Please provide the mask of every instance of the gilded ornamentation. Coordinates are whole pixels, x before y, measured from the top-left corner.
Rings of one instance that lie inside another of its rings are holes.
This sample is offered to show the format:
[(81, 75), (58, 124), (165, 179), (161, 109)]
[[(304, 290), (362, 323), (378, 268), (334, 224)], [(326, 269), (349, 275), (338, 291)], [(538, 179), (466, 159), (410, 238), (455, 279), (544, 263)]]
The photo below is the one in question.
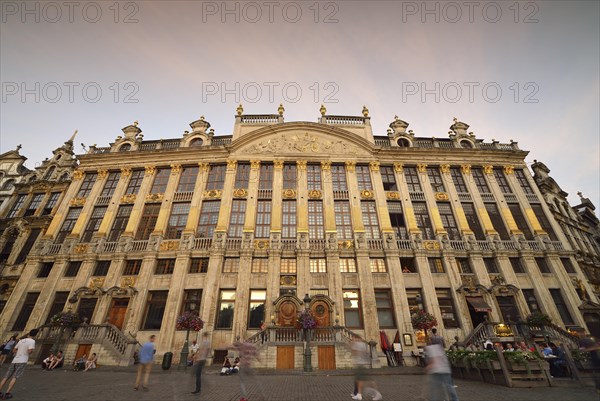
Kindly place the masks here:
[(400, 193), (395, 191), (387, 191), (386, 194), (386, 198), (390, 200), (399, 200), (400, 198)]
[(338, 241), (338, 247), (344, 249), (350, 249), (354, 247), (354, 242), (351, 240), (346, 240), (342, 241)]
[(323, 104), (322, 104), (319, 110), (322, 116), (325, 116), (327, 111), (327, 110)]
[(514, 334), (510, 326), (501, 323), (494, 326), (494, 330), (497, 337), (510, 337), (514, 336)]
[(124, 177), (129, 177), (131, 174), (131, 168), (130, 168), (124, 167), (126, 168), (121, 168), (121, 176)]
[(179, 164), (171, 164), (171, 174), (179, 174), (181, 172), (182, 168), (183, 167)]
[(362, 199), (372, 199), (374, 198), (374, 194), (373, 191), (369, 190), (362, 190), (360, 193)]
[(484, 174), (490, 175), (493, 174), (493, 166), (491, 165), (485, 165), (484, 164), (483, 169)]
[(510, 175), (514, 174), (514, 166), (510, 165), (506, 165), (505, 167), (504, 165), (504, 172), (506, 175)]
[(423, 164), (424, 163), (420, 164), (417, 164), (417, 168), (418, 172), (422, 173), (426, 173), (427, 164)]
[(440, 164), (440, 169), (441, 173), (445, 174), (449, 174), (450, 172), (450, 165), (448, 164), (442, 164), (441, 166)]
[(467, 174), (471, 174), (471, 165), (466, 164), (462, 164), (464, 165), (461, 165), (461, 169), (462, 173)]
[(238, 188), (233, 191), (233, 196), (236, 198), (246, 198), (248, 194), (248, 192), (247, 190), (242, 188)]
[(201, 162), (197, 164), (203, 172), (208, 172), (210, 171), (210, 167), (209, 163)]
[(123, 195), (120, 200), (120, 203), (135, 203), (136, 198), (136, 194), (125, 194), (127, 195)]
[(380, 163), (376, 161), (372, 162), (370, 162), (369, 165), (371, 171), (380, 171)]
[(427, 250), (438, 250), (440, 249), (440, 245), (438, 241), (428, 240), (427, 241), (423, 241), (423, 248)]
[(321, 190), (314, 189), (308, 191), (308, 197), (312, 199), (320, 199), (322, 196), (322, 194)]
[(86, 202), (86, 198), (84, 197), (74, 197), (70, 202), (70, 206), (83, 206), (85, 203)]
[(287, 275), (285, 276), (281, 276), (280, 281), (280, 285), (285, 286), (294, 286), (298, 283), (297, 282), (296, 276)]
[(147, 194), (145, 199), (147, 203), (148, 202), (154, 203), (158, 202), (162, 202), (162, 201), (164, 198), (164, 194), (162, 193), (158, 193), (154, 194)]
[(40, 182), (39, 182), (32, 185), (33, 190), (36, 190), (47, 191), (50, 189), (50, 185), (46, 184), (48, 183)]
[(78, 254), (82, 254), (88, 252), (89, 246), (88, 244), (79, 244), (74, 247), (74, 252)]
[(156, 167), (151, 165), (147, 166), (145, 166), (145, 175), (146, 175), (150, 176), (154, 174), (156, 170)]
[(249, 153), (270, 153), (274, 154), (291, 153), (315, 153), (320, 154), (324, 153), (333, 154), (358, 154), (359, 148), (343, 140), (332, 140), (319, 137), (308, 133), (302, 134), (288, 134), (270, 138), (248, 146), (242, 152)]
[(291, 199), (296, 197), (296, 190), (292, 189), (287, 189), (283, 190), (282, 194), (284, 198)]
[(256, 249), (265, 250), (269, 248), (269, 240), (263, 239), (259, 240), (255, 240), (254, 243), (254, 248)]
[(160, 245), (160, 250), (163, 251), (174, 251), (179, 249), (179, 241), (162, 241)]
[(497, 275), (490, 277), (491, 283), (494, 285), (503, 285), (506, 283), (505, 278), (501, 275)]
[(230, 170), (235, 170), (237, 165), (237, 160), (227, 160), (227, 169)]
[(222, 194), (222, 191), (220, 190), (213, 190), (215, 189), (211, 190), (204, 191), (204, 196), (202, 197), (209, 199), (220, 199)]
[(75, 170), (73, 173), (73, 179), (74, 181), (81, 180), (83, 178), (84, 172), (80, 170)]
[(346, 170), (349, 172), (355, 172), (356, 162), (354, 161), (347, 161), (345, 162)]
[(275, 169), (283, 169), (284, 164), (283, 160), (274, 160), (273, 163)]
[(100, 169), (97, 171), (98, 177), (99, 179), (103, 179), (107, 177), (108, 173), (108, 170), (104, 169)]
[(283, 116), (285, 109), (286, 108), (284, 108), (282, 103), (281, 102), (278, 108), (278, 114), (281, 116)]
[(258, 160), (251, 160), (251, 167), (252, 169), (256, 169), (260, 168), (260, 162), (262, 161)]
[(91, 279), (89, 284), (89, 288), (93, 290), (100, 289), (101, 289), (104, 284), (105, 277), (95, 277)]
[(307, 165), (307, 161), (305, 160), (298, 160), (296, 161), (297, 169), (301, 171), (307, 170), (306, 169)]
[(401, 163), (394, 163), (394, 168), (395, 172), (402, 173), (403, 171), (403, 164)]
[(445, 192), (435, 192), (434, 196), (437, 201), (448, 201), (449, 199), (449, 195)]
[(331, 161), (321, 161), (321, 165), (323, 171), (332, 169), (331, 168)]
[(238, 116), (241, 116), (242, 115), (244, 110), (242, 104), (238, 104), (240, 105), (236, 108), (236, 112)]
[(127, 277), (122, 277), (120, 281), (120, 287), (123, 288), (130, 288), (134, 286), (136, 282), (136, 277), (130, 276), (125, 276)]

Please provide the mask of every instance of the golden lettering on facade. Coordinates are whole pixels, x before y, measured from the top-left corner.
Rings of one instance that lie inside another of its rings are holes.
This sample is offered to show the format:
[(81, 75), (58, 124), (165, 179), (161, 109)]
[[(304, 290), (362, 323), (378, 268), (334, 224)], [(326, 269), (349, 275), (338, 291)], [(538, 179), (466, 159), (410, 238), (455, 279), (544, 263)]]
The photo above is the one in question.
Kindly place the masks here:
[(321, 161), (321, 164), (322, 170), (330, 170), (331, 168), (331, 161)]
[(305, 160), (298, 160), (296, 161), (297, 169), (301, 171), (307, 170), (306, 169), (307, 165), (307, 161)]
[(313, 190), (309, 190), (308, 193), (309, 198), (314, 199), (319, 199), (322, 197), (322, 193), (320, 190), (314, 189)]
[(242, 188), (238, 188), (233, 191), (233, 196), (236, 198), (246, 198), (248, 194), (248, 192), (247, 190)]
[(440, 164), (440, 169), (441, 173), (446, 174), (450, 173), (450, 165), (448, 164), (442, 164), (441, 166)]
[(347, 161), (345, 162), (346, 170), (349, 172), (355, 172), (356, 162), (354, 161)]
[(423, 248), (427, 250), (438, 250), (440, 249), (440, 245), (438, 241), (429, 240), (427, 241), (423, 241)]
[(404, 172), (403, 171), (403, 163), (394, 163), (394, 171), (400, 173)]
[(421, 164), (417, 164), (417, 169), (419, 173), (426, 173), (427, 165), (422, 163)]
[(490, 175), (493, 174), (493, 165), (485, 165), (484, 164), (483, 169), (484, 174)]
[(99, 179), (103, 179), (107, 177), (108, 173), (108, 170), (104, 169), (100, 169), (98, 170), (97, 171), (98, 177)]
[(129, 177), (131, 174), (131, 168), (125, 167), (123, 168), (121, 168), (121, 176), (124, 177)]
[(260, 165), (261, 161), (259, 160), (251, 160), (251, 167), (252, 169), (256, 169), (260, 168)]
[(465, 174), (471, 174), (471, 165), (467, 164), (464, 164), (460, 166), (461, 168), (461, 172)]
[(376, 172), (380, 171), (380, 163), (376, 161), (372, 162), (370, 162), (369, 165), (371, 171), (376, 171)]
[(181, 172), (182, 168), (181, 164), (171, 164), (171, 174), (179, 174)]
[(227, 160), (227, 169), (230, 170), (235, 170), (237, 165), (237, 160)]
[(145, 166), (145, 175), (146, 175), (150, 176), (154, 174), (156, 170), (156, 167), (153, 165), (147, 165), (149, 166)]
[(84, 172), (80, 170), (75, 170), (73, 173), (73, 179), (74, 181), (81, 180), (83, 178)]
[(86, 198), (84, 197), (76, 197), (70, 200), (70, 206), (76, 206), (74, 207), (82, 206), (85, 204), (86, 200)]
[(125, 204), (130, 204), (135, 203), (136, 199), (136, 194), (125, 194), (127, 195), (123, 195), (120, 200), (120, 203)]
[(514, 166), (510, 165), (506, 165), (505, 167), (504, 165), (504, 172), (506, 175), (510, 175), (514, 174)]

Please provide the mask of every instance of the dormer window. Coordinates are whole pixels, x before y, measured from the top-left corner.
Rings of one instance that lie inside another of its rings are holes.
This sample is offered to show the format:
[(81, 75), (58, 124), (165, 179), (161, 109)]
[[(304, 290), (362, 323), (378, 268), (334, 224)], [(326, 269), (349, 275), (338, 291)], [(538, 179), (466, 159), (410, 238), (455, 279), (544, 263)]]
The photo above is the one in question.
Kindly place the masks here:
[(51, 166), (46, 172), (44, 176), (44, 179), (50, 179), (54, 173), (54, 172), (56, 168), (55, 166)]
[(124, 144), (120, 146), (122, 147), (119, 148), (119, 152), (126, 152), (131, 150), (131, 144), (127, 143)]
[(404, 138), (399, 138), (397, 141), (398, 146), (401, 147), (410, 147), (410, 141), (408, 139)]
[(469, 141), (467, 140), (463, 140), (459, 142), (461, 143), (460, 144), (461, 148), (467, 149), (471, 149), (473, 148), (473, 144)]
[(203, 145), (203, 139), (198, 137), (191, 140), (189, 144), (190, 147), (198, 147)]

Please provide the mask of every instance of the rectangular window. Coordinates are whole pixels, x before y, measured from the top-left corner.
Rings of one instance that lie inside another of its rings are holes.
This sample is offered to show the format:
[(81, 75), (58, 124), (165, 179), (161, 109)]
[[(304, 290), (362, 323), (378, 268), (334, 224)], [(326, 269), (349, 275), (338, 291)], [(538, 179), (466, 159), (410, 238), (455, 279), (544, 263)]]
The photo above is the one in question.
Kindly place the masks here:
[(239, 258), (226, 258), (224, 259), (223, 268), (223, 273), (238, 273), (239, 271)]
[(174, 272), (174, 268), (176, 260), (177, 259), (170, 258), (172, 259), (158, 259), (154, 274), (158, 275), (167, 274), (171, 274)]
[(281, 234), (282, 238), (296, 238), (297, 216), (297, 208), (295, 200), (284, 200), (282, 204), (282, 229)]
[(498, 233), (502, 240), (510, 240), (508, 232), (504, 224), (502, 217), (498, 208), (495, 203), (485, 203), (485, 207), (494, 228)]
[(196, 313), (197, 315), (200, 311), (200, 308), (202, 296), (202, 290), (198, 289), (189, 289), (184, 291), (183, 301), (181, 305), (180, 314), (182, 314), (187, 311)]
[(145, 172), (143, 170), (137, 169), (139, 170), (133, 170), (131, 173), (129, 181), (126, 189), (125, 194), (137, 194), (139, 191), (141, 187), (143, 180)]
[(66, 277), (75, 277), (77, 276), (81, 266), (82, 262), (83, 261), (70, 261), (64, 275)]
[(123, 275), (126, 276), (137, 276), (140, 272), (143, 260), (139, 259), (140, 260), (128, 260), (125, 262), (125, 266), (123, 271)]
[(265, 200), (259, 200), (257, 203), (257, 209), (255, 229), (255, 238), (269, 238), (270, 234), (271, 216), (271, 201)]
[(246, 207), (246, 200), (242, 199), (234, 199), (232, 202), (230, 219), (228, 231), (228, 237), (233, 238), (240, 238), (242, 237), (245, 219)]
[(413, 202), (413, 209), (417, 225), (423, 235), (423, 239), (435, 239), (435, 235), (433, 229), (430, 218), (428, 213), (427, 206), (425, 202)]
[(396, 328), (392, 298), (390, 290), (375, 290), (375, 297), (378, 319), (380, 329), (392, 329)]
[(296, 189), (297, 183), (297, 170), (295, 164), (291, 164), (286, 163), (283, 167), (283, 189)]
[(307, 174), (308, 190), (322, 190), (322, 183), (321, 166), (316, 164), (309, 164), (307, 167)]
[(362, 165), (358, 165), (355, 170), (358, 183), (358, 188), (360, 191), (365, 190), (373, 190), (371, 179), (370, 171), (369, 166)]
[(235, 290), (221, 290), (219, 298), (219, 303), (217, 313), (216, 325), (215, 329), (231, 329), (233, 324), (234, 308), (235, 304), (236, 292)]
[(384, 258), (370, 258), (370, 264), (371, 272), (374, 273), (386, 273), (387, 271), (385, 260)]
[(0, 262), (4, 262), (8, 260), (12, 252), (12, 250), (17, 239), (18, 238), (18, 234), (14, 232), (11, 233), (9, 232), (5, 243), (0, 254)]
[(227, 166), (223, 164), (216, 165), (211, 165), (210, 170), (208, 174), (206, 186), (206, 190), (219, 190), (223, 189), (225, 179), (226, 171)]
[(496, 298), (501, 315), (504, 322), (512, 322), (520, 320), (520, 313), (513, 296), (496, 296)]
[(52, 213), (52, 211), (58, 202), (58, 201), (60, 197), (60, 193), (58, 192), (54, 192), (53, 194), (52, 192), (43, 210), (42, 215), (48, 215)]
[(98, 261), (96, 264), (93, 274), (93, 276), (107, 276), (111, 263), (110, 259), (105, 261)]
[(264, 321), (265, 319), (266, 290), (251, 290), (250, 293), (249, 314), (248, 321), (248, 329), (259, 329)]
[(18, 195), (18, 196), (15, 202), (12, 206), (9, 213), (8, 212), (7, 218), (11, 218), (15, 217), (23, 205), (27, 196), (27, 195), (22, 194), (24, 195)]
[(365, 229), (366, 239), (380, 239), (381, 237), (379, 227), (376, 205), (374, 201), (362, 201), (361, 204), (362, 218)]
[(156, 175), (155, 175), (153, 184), (151, 188), (150, 193), (154, 194), (163, 193), (165, 192), (167, 187), (171, 171), (171, 168), (161, 168), (156, 170)]
[(32, 199), (27, 208), (24, 214), (24, 216), (30, 216), (34, 214), (41, 203), (45, 195), (46, 194), (40, 193), (38, 194), (34, 194)]
[(25, 243), (22, 247), (14, 263), (16, 265), (24, 263), (29, 253), (34, 247), (34, 245), (41, 232), (41, 228), (32, 228), (29, 234)]
[(445, 273), (443, 262), (441, 258), (427, 258), (431, 273)]
[(568, 274), (574, 274), (577, 272), (576, 271), (572, 263), (570, 258), (560, 258), (561, 262), (565, 270)]
[(51, 322), (52, 317), (63, 311), (69, 296), (69, 292), (67, 291), (65, 292), (56, 292), (53, 302), (51, 306), (45, 323), (48, 324)]
[(96, 206), (93, 210), (87, 225), (83, 233), (82, 237), (81, 242), (86, 243), (91, 241), (93, 236), (99, 229), (105, 214), (107, 210), (107, 206)]
[(450, 240), (460, 240), (460, 233), (449, 203), (438, 203), (437, 205), (443, 225), (447, 232)]
[(414, 258), (400, 258), (400, 262), (403, 274), (404, 273), (416, 273), (417, 271)]
[(171, 214), (169, 218), (165, 236), (166, 239), (177, 239), (181, 238), (181, 236), (186, 226), (189, 213), (190, 209), (190, 202), (184, 202), (180, 203), (174, 203), (172, 207)]
[(340, 258), (339, 261), (339, 268), (341, 273), (355, 273), (357, 272), (356, 263), (355, 259), (353, 258)]
[(148, 240), (151, 234), (154, 230), (158, 217), (160, 210), (161, 204), (145, 204), (143, 212), (140, 221), (136, 236), (136, 240)]
[(236, 176), (235, 181), (234, 188), (239, 189), (247, 189), (249, 185), (249, 178), (251, 169), (250, 164), (246, 163), (238, 163), (236, 170)]
[(537, 204), (533, 204), (531, 207), (535, 215), (543, 230), (549, 235), (550, 239), (554, 241), (558, 241), (556, 234), (541, 205)]
[(474, 207), (472, 203), (463, 203), (462, 206), (467, 221), (470, 229), (472, 230), (477, 240), (485, 240), (485, 236)]
[(563, 322), (566, 325), (573, 325), (574, 323), (573, 319), (569, 310), (565, 302), (560, 289), (549, 289), (550, 292), (556, 306)]
[(505, 176), (503, 171), (500, 169), (494, 169), (493, 171), (495, 179), (503, 194), (511, 194), (512, 190)]
[(408, 239), (408, 232), (406, 228), (404, 216), (401, 202), (395, 201), (388, 201), (387, 204), (391, 225), (398, 239)]
[(527, 303), (529, 309), (531, 313), (536, 312), (534, 311), (539, 311), (539, 305), (536, 298), (534, 289), (522, 289), (523, 296), (524, 296)]
[(459, 328), (459, 323), (456, 314), (452, 294), (450, 289), (436, 289), (436, 293), (439, 305), (443, 323), (445, 328)]
[(40, 267), (37, 277), (40, 278), (47, 278), (50, 274), (54, 265), (54, 262), (44, 262)]
[(427, 167), (427, 173), (433, 192), (445, 192), (445, 187), (438, 167)]
[(180, 193), (181, 192), (193, 192), (195, 188), (196, 181), (198, 176), (199, 168), (198, 166), (189, 166), (183, 168), (180, 177), (176, 192)]
[(549, 266), (545, 258), (541, 257), (539, 257), (534, 259), (541, 273), (546, 274), (551, 274), (551, 271)]
[(295, 258), (282, 258), (280, 261), (280, 273), (283, 274), (296, 274), (297, 272), (297, 262)]
[(534, 192), (528, 180), (524, 171), (520, 169), (515, 169), (514, 172), (516, 178), (520, 186), (524, 192), (524, 193), (529, 194), (534, 194)]
[(253, 258), (252, 261), (251, 272), (254, 273), (267, 273), (268, 267), (268, 263), (269, 259), (267, 258)]
[(108, 235), (108, 242), (114, 242), (118, 241), (120, 236), (125, 230), (127, 226), (131, 213), (133, 209), (133, 205), (120, 205), (117, 211), (117, 213), (111, 229)]
[(469, 192), (460, 168), (456, 167), (454, 167), (450, 169), (450, 174), (454, 185), (457, 192), (460, 193), (467, 193)]
[(392, 166), (380, 166), (380, 174), (382, 179), (383, 185), (385, 191), (397, 191), (398, 188), (395, 176), (394, 169)]
[(97, 177), (97, 173), (86, 173), (79, 190), (76, 196), (80, 198), (84, 198), (88, 197), (92, 189)]
[(326, 273), (327, 271), (326, 264), (327, 266), (326, 259), (324, 258), (312, 258), (309, 260), (310, 268), (310, 272), (313, 273)]
[(484, 264), (488, 273), (493, 274), (499, 273), (498, 265), (497, 264), (494, 258), (483, 258)]
[(206, 273), (208, 272), (209, 262), (209, 258), (191, 258), (190, 264), (188, 272), (191, 273)]
[(360, 294), (358, 290), (343, 290), (345, 327), (357, 329), (363, 327), (362, 322), (361, 308), (360, 301)]
[(415, 167), (405, 167), (403, 168), (409, 192), (422, 192), (422, 188), (419, 180), (418, 173)]
[(490, 193), (490, 190), (481, 168), (472, 168), (471, 170), (472, 176), (478, 190), (481, 194), (486, 193)]
[(347, 191), (348, 189), (347, 185), (346, 176), (345, 166), (341, 165), (332, 165), (331, 168), (332, 183), (333, 191)]
[(160, 330), (162, 323), (164, 313), (166, 308), (166, 304), (168, 296), (168, 291), (149, 291), (148, 299), (146, 309), (145, 317), (142, 326), (142, 330)]
[(120, 179), (121, 173), (117, 171), (118, 172), (110, 172), (107, 177), (104, 187), (101, 193), (100, 192), (100, 197), (112, 197), (115, 191), (117, 186)]
[(24, 330), (34, 308), (40, 293), (36, 292), (32, 293), (31, 292), (26, 295), (20, 311), (12, 327), (11, 331), (19, 332)]
[(522, 263), (520, 258), (516, 257), (510, 257), (509, 260), (511, 264), (513, 271), (517, 274), (521, 274), (526, 273), (526, 271)]
[(273, 164), (261, 164), (260, 168), (259, 185), (259, 189), (264, 190), (271, 190), (273, 186)]
[(335, 217), (337, 236), (338, 239), (353, 239), (352, 224), (350, 206), (348, 201), (335, 201), (334, 203)]
[(473, 274), (473, 271), (468, 258), (456, 258), (456, 262), (459, 270), (459, 273), (464, 274)]
[(424, 309), (422, 298), (422, 292), (420, 288), (416, 289), (406, 289), (406, 292), (409, 309), (411, 315), (415, 313), (419, 310)]
[(62, 243), (66, 237), (70, 234), (76, 223), (82, 210), (82, 207), (73, 207), (68, 210), (67, 215), (57, 235), (55, 243)]
[(527, 240), (533, 240), (533, 234), (530, 229), (528, 225), (524, 215), (519, 205), (520, 204), (508, 204), (509, 209), (514, 219), (516, 224), (520, 231), (522, 231), (524, 235)]
[(198, 236), (201, 238), (212, 238), (217, 224), (221, 204), (221, 200), (213, 200), (209, 201), (203, 201), (200, 214), (198, 229)]
[(308, 219), (309, 239), (324, 239), (324, 223), (323, 208), (323, 204), (321, 200), (308, 200)]

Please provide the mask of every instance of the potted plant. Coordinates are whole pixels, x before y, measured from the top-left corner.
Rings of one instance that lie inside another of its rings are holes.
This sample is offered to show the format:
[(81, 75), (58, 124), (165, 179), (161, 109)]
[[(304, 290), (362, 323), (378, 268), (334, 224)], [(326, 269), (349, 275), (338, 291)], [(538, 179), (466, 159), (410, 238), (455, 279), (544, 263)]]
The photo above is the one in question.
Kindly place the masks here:
[(425, 333), (425, 343), (427, 340), (427, 331), (432, 329), (433, 327), (437, 326), (437, 319), (433, 315), (429, 313), (424, 310), (419, 310), (411, 316), (412, 325), (414, 329), (421, 330)]
[(526, 320), (528, 325), (531, 326), (545, 326), (550, 325), (552, 324), (552, 320), (549, 315), (539, 312), (534, 312), (528, 316)]
[(300, 328), (304, 330), (312, 329), (316, 327), (317, 324), (311, 311), (309, 310), (303, 310), (298, 314), (297, 323), (299, 327)]
[(531, 374), (531, 364), (537, 364), (541, 370), (542, 369), (541, 365), (542, 359), (540, 355), (536, 352), (526, 351), (516, 351), (512, 352), (504, 352), (503, 355), (507, 362), (509, 369), (513, 371), (522, 371), (526, 370), (528, 374)]
[(50, 325), (57, 327), (74, 327), (80, 324), (81, 321), (79, 315), (70, 311), (62, 311), (51, 317), (50, 321)]
[(590, 353), (579, 349), (572, 349), (571, 352), (575, 364), (578, 369), (583, 370), (591, 370), (593, 367), (591, 362)]
[(192, 330), (197, 332), (203, 329), (204, 323), (202, 319), (194, 312), (187, 311), (177, 318), (176, 325), (176, 330)]

